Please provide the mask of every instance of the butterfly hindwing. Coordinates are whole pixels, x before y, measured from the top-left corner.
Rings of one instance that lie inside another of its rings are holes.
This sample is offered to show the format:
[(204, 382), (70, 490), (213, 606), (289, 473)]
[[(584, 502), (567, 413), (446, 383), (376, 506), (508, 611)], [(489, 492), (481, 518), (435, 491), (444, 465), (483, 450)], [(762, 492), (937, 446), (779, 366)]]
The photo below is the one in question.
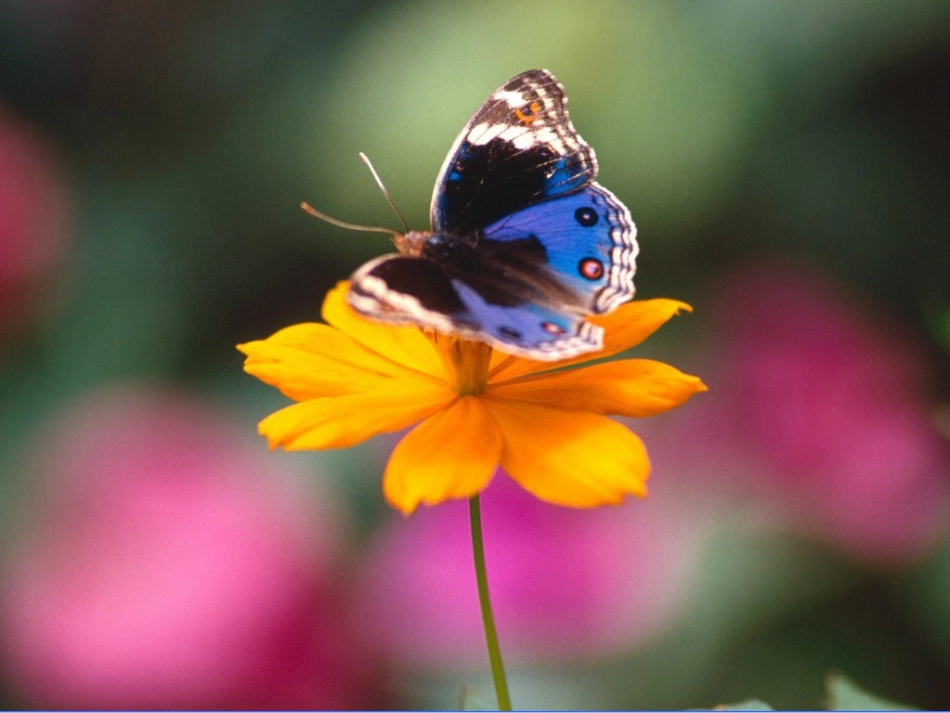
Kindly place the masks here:
[(576, 190), (596, 178), (597, 162), (593, 151), (574, 129), (566, 108), (567, 99), (560, 83), (547, 70), (531, 70), (515, 77), (493, 93), (465, 126), (451, 149), (436, 181), (430, 212), (432, 229), (437, 232), (465, 233), (482, 228), (505, 216), (539, 202)]
[(469, 275), (450, 275), (450, 271), (432, 261), (399, 255), (386, 255), (369, 262), (354, 274), (348, 299), (357, 311), (380, 321), (425, 325), (440, 331), (486, 342), (504, 351), (542, 360), (566, 358), (599, 348), (602, 338), (601, 328), (586, 322), (580, 314), (561, 310), (543, 303), (528, 301), (508, 290), (490, 290)]
[[(484, 230), (483, 246), (498, 243), (516, 243), (529, 239), (537, 240), (544, 250), (545, 258), (543, 268), (579, 298), (578, 306), (586, 313), (603, 313), (611, 311), (634, 296), (635, 259), (638, 252), (635, 226), (628, 210), (611, 192), (596, 183), (592, 183), (581, 190), (558, 198), (540, 203), (505, 217)], [(494, 248), (503, 257), (502, 248)]]

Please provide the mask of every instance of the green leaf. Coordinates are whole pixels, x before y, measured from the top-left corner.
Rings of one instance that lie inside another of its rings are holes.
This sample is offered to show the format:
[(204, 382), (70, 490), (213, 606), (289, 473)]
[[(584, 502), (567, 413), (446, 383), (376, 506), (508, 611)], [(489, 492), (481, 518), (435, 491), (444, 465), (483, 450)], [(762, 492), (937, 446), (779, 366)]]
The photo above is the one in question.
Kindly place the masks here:
[(771, 711), (775, 709), (758, 699), (750, 699), (738, 703), (717, 705), (713, 710), (718, 711)]
[(833, 673), (828, 676), (826, 683), (826, 690), (828, 701), (828, 709), (834, 711), (903, 711), (920, 710), (913, 707), (891, 701), (871, 694), (860, 688), (840, 673)]

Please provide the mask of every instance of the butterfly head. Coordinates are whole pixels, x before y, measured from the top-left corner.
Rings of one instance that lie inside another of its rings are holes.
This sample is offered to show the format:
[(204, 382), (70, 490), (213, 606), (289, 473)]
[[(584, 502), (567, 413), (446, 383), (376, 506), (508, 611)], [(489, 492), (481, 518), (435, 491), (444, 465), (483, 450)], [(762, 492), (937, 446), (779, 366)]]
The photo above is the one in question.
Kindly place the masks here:
[(393, 242), (400, 254), (411, 257), (421, 257), (425, 246), (433, 234), (429, 231), (409, 231), (405, 233), (393, 233)]

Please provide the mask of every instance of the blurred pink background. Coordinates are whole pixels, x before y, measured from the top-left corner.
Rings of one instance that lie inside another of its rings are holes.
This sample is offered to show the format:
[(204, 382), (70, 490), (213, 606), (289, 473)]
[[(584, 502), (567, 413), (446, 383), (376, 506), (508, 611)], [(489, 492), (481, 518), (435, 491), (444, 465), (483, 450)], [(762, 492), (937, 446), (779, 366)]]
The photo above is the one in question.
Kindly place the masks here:
[(301, 214), (302, 199), (341, 219), (373, 226), (397, 223), (356, 154), (368, 152), (414, 229), (425, 227), (433, 179), (454, 136), (488, 93), (517, 71), (547, 66), (568, 88), (573, 122), (598, 153), (602, 182), (628, 204), (639, 228), (638, 296), (680, 298), (695, 306), (634, 351), (700, 376), (711, 389), (672, 413), (626, 424), (644, 438), (654, 466), (648, 499), (592, 512), (558, 509), (531, 499), (500, 473), (482, 498), (489, 578), (516, 706), (537, 709), (702, 709), (755, 696), (782, 710), (818, 707), (826, 673), (838, 669), (878, 693), (925, 708), (950, 708), (950, 290), (950, 139), (950, 5), (942, 0), (772, 3), (529, 3), (334, 2), (222, 3), (11, 0), (0, 6), (0, 706), (12, 709), (373, 709), (458, 707), (463, 685), (491, 701), (485, 644), (478, 615), (466, 503), (451, 503), (404, 518), (385, 507), (379, 484), (392, 437), (343, 452), (271, 454), (254, 425), (287, 401), (243, 373), (235, 345), (316, 318), (325, 292), (365, 261), (391, 249), (385, 239), (340, 231)]
[(186, 395), (157, 388), (128, 385), (88, 395), (59, 413), (38, 436), (30, 469), (42, 494), (28, 514), (17, 542), (9, 549), (0, 598), (4, 672), (27, 705), (43, 708), (115, 709), (242, 708), (366, 708), (377, 703), (380, 672), (374, 657), (356, 640), (341, 564), (347, 548), (345, 510), (328, 487), (304, 488), (299, 473), (260, 449), (219, 410)]

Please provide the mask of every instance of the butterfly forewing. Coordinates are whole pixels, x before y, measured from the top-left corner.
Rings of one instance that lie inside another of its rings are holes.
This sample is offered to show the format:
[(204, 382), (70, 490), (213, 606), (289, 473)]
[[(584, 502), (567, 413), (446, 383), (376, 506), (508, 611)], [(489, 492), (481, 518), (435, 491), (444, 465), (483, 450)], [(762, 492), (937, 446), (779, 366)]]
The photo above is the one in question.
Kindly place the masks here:
[(515, 77), (493, 93), (469, 121), (456, 140), (441, 170), (435, 186), (430, 210), (432, 229), (437, 232), (466, 233), (481, 229), (503, 217), (541, 201), (574, 191), (596, 178), (597, 165), (594, 153), (573, 127), (566, 106), (567, 100), (561, 84), (547, 70), (531, 70)]

